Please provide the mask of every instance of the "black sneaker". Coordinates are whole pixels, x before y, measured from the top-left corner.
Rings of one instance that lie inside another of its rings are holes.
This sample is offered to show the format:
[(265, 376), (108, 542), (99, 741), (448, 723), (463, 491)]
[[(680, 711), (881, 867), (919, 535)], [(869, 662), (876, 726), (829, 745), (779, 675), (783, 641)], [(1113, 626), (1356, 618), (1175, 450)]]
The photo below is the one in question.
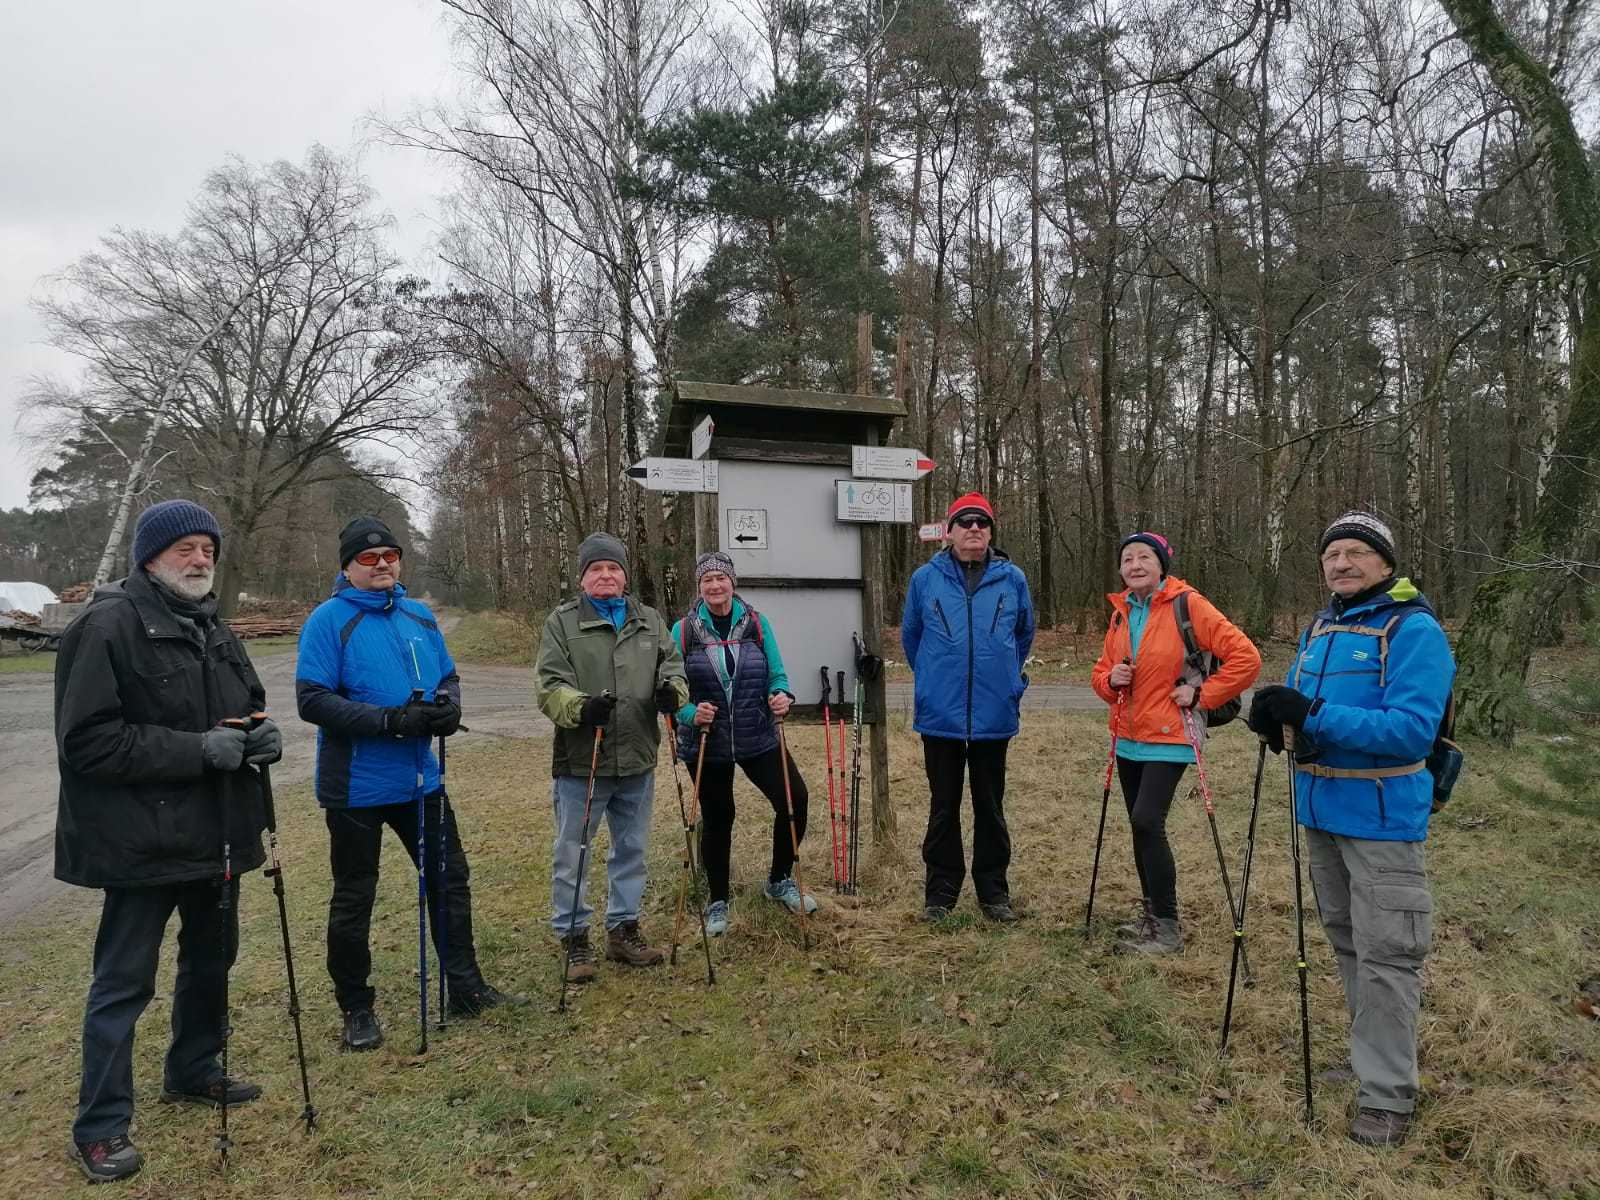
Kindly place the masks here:
[(130, 1177), (142, 1168), (142, 1156), (127, 1135), (123, 1134), (104, 1139), (82, 1143), (74, 1142), (69, 1155), (91, 1183), (111, 1182)]
[(223, 1098), (225, 1088), (229, 1107), (253, 1101), (261, 1096), (262, 1088), (258, 1085), (229, 1077), (219, 1078), (208, 1084), (192, 1089), (183, 1089), (164, 1086), (160, 1099), (164, 1103), (191, 1103), (220, 1108)]
[(375, 1050), (381, 1046), (384, 1039), (382, 1029), (372, 1008), (359, 1008), (345, 1014), (341, 1042), (343, 1048), (355, 1052)]
[(519, 995), (508, 995), (485, 983), (476, 988), (460, 991), (450, 989), (448, 996), (448, 1010), (452, 1017), (469, 1018), (477, 1016), (492, 1008), (500, 1006), (522, 1006), (528, 1003), (527, 997)]
[(949, 919), (952, 910), (948, 907), (937, 904), (929, 904), (922, 910), (919, 920), (929, 924), (937, 924)]
[(980, 904), (980, 908), (984, 916), (992, 921), (999, 923), (1016, 923), (1020, 918), (1011, 906), (1008, 898), (990, 903)]

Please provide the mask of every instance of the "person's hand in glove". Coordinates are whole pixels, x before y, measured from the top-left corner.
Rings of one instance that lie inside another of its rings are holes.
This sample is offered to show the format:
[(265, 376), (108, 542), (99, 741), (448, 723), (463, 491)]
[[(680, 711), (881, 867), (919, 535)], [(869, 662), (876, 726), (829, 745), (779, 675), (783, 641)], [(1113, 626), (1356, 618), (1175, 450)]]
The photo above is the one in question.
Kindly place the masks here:
[(244, 755), (245, 762), (251, 765), (267, 765), (281, 760), (283, 747), (281, 731), (274, 721), (261, 715), (246, 732)]
[(1314, 707), (1312, 700), (1294, 688), (1281, 685), (1269, 685), (1255, 691), (1247, 721), (1249, 728), (1267, 741), (1274, 753), (1281, 753), (1283, 749), (1283, 727), (1288, 726), (1298, 732)]
[(670, 682), (663, 681), (656, 689), (654, 695), (654, 702), (659, 714), (673, 714), (681, 707), (676, 690)]
[(430, 732), (435, 736), (450, 736), (457, 732), (461, 725), (461, 708), (445, 694), (437, 693), (430, 708), (430, 717), (431, 721)]
[(246, 731), (240, 726), (220, 725), (203, 733), (201, 745), (204, 765), (213, 770), (231, 772), (239, 769), (244, 759), (247, 737)]
[(579, 711), (579, 723), (597, 728), (603, 727), (610, 721), (617, 700), (609, 693), (603, 693), (599, 696), (591, 696), (584, 701)]
[(432, 732), (432, 706), (422, 700), (413, 700), (402, 706), (391, 707), (385, 710), (384, 733), (398, 738), (429, 737)]

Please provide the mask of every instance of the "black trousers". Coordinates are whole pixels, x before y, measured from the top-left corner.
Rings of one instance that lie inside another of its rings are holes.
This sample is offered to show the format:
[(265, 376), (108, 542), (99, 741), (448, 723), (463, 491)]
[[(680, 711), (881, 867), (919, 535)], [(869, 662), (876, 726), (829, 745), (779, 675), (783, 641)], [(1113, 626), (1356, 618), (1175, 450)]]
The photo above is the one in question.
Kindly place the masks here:
[[(369, 941), (370, 921), (377, 888), (383, 828), (392, 827), (415, 866), (418, 846), (417, 807), (414, 801), (390, 805), (325, 810), (333, 883), (327, 931), (327, 967), (342, 1011), (373, 1007), (375, 992), (369, 982), (371, 959)], [(454, 815), (442, 791), (424, 799), (428, 916), (435, 952), (440, 950), (439, 904), (442, 895), (449, 930), (443, 957), (449, 990), (465, 992), (484, 986), (474, 951), (468, 864), (459, 836)], [(438, 839), (441, 801), (444, 809), (447, 852), (444, 887), (438, 886)]]
[[(700, 797), (702, 813), (701, 852), (712, 901), (729, 899), (731, 843), (735, 812), (733, 789), (735, 763), (706, 763), (702, 767)], [(771, 804), (773, 813), (769, 882), (777, 882), (791, 875), (795, 859), (789, 826), (780, 752), (776, 749), (737, 764)], [(792, 758), (788, 762), (789, 785), (794, 809), (795, 835), (803, 841), (808, 809), (807, 788)]]
[(964, 775), (970, 779), (974, 824), (972, 879), (979, 903), (995, 903), (1009, 900), (1007, 873), (1011, 856), (1011, 844), (1003, 809), (1008, 739), (968, 741), (923, 736), (925, 767), (930, 790), (930, 815), (922, 849), (926, 869), (925, 904), (952, 908), (958, 898), (966, 872), (962, 845), (961, 808)]
[(172, 1038), (164, 1064), (164, 1085), (171, 1088), (191, 1091), (219, 1079), (224, 1020), (223, 989), (238, 946), (238, 879), (231, 883), (227, 908), (218, 905), (223, 896), (220, 880), (144, 887), (106, 889), (93, 955), (93, 977), (86, 1003), (79, 1102), (72, 1135), (76, 1142), (96, 1141), (128, 1132), (134, 1108), (132, 1055), (136, 1022), (154, 995), (158, 962), (165, 929), (175, 908), (179, 914), (177, 973), (171, 1012)]
[(1118, 777), (1130, 819), (1134, 856), (1143, 896), (1150, 901), (1154, 916), (1171, 919), (1178, 917), (1175, 862), (1166, 834), (1166, 820), (1179, 782), (1187, 764), (1179, 762), (1148, 762), (1126, 759), (1119, 756), (1117, 760)]

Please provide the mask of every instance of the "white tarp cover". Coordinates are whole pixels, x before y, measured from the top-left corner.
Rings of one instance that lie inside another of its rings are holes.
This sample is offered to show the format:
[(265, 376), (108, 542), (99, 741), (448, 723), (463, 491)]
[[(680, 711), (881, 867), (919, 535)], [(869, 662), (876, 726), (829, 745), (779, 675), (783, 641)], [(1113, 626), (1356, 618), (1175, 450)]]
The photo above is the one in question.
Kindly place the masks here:
[(42, 616), (43, 606), (57, 602), (56, 594), (44, 585), (32, 582), (18, 582), (0, 581), (0, 612), (20, 611)]

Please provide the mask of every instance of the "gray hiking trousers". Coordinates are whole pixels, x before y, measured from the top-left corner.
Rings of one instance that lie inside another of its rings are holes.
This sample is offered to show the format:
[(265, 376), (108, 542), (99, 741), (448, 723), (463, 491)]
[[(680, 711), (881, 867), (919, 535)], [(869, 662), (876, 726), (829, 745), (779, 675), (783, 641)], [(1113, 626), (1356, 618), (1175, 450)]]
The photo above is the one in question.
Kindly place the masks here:
[(1351, 1068), (1359, 1080), (1357, 1106), (1403, 1113), (1413, 1112), (1418, 1090), (1416, 1031), (1421, 995), (1421, 967), (1431, 944), (1433, 904), (1424, 864), (1424, 843), (1351, 838), (1307, 828), (1310, 874), (1323, 927), (1336, 953), (1351, 1022), (1349, 1039)]

